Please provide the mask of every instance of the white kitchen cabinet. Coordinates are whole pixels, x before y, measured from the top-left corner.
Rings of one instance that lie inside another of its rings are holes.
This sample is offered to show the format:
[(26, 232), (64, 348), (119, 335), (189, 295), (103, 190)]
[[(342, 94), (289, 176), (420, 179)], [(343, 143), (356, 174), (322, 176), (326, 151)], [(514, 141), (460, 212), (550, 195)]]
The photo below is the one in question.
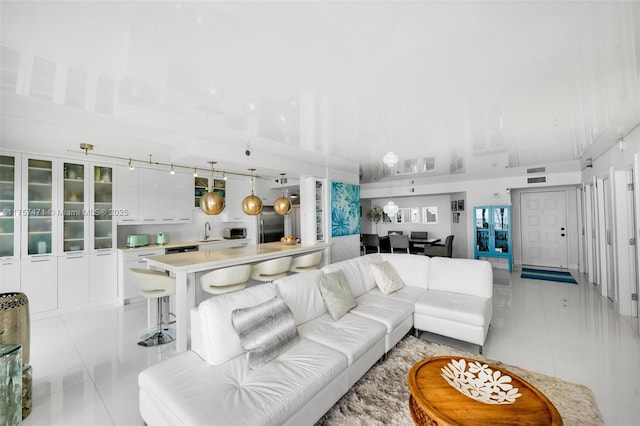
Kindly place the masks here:
[(139, 181), (139, 191), (138, 196), (139, 208), (139, 222), (144, 223), (152, 223), (160, 221), (160, 205), (164, 195), (159, 192), (162, 191), (167, 191), (167, 188), (161, 189), (158, 178), (158, 171), (151, 169), (144, 169), (140, 168), (138, 173)]
[(0, 259), (4, 260), (9, 259), (20, 259), (20, 223), (21, 213), (20, 209), (21, 205), (20, 201), (21, 197), (20, 185), (21, 177), (21, 158), (19, 154), (12, 154), (6, 153), (0, 156)]
[(90, 257), (91, 277), (89, 288), (89, 300), (91, 304), (99, 304), (112, 302), (117, 300), (118, 291), (117, 256), (115, 250), (100, 250), (95, 252), (91, 253)]
[(175, 208), (174, 217), (178, 223), (188, 223), (192, 222), (193, 212), (193, 175), (185, 173), (177, 173), (172, 177), (176, 178), (174, 184), (174, 197), (173, 204)]
[(0, 293), (13, 292), (21, 292), (20, 260), (13, 258), (0, 258)]
[[(192, 221), (193, 178), (190, 173), (177, 172), (172, 175), (168, 170), (141, 168), (137, 168), (130, 172), (126, 166), (119, 166), (117, 171), (118, 175), (118, 181), (116, 185), (116, 211), (128, 210), (130, 215), (116, 218), (117, 223), (123, 224), (188, 223)], [(122, 177), (126, 181), (121, 181)]]
[(250, 195), (251, 191), (249, 178), (241, 178), (229, 177), (226, 182), (225, 197), (225, 208), (224, 213), (226, 213), (224, 220), (229, 222), (240, 221), (244, 221), (247, 217), (242, 208), (242, 202), (246, 196)]
[(328, 231), (328, 217), (326, 212), (328, 205), (328, 191), (325, 179), (308, 176), (302, 176), (300, 182), (300, 196), (302, 203), (300, 208), (301, 242), (307, 244), (314, 244), (318, 242), (325, 241)]
[(57, 251), (57, 241), (58, 195), (57, 190), (58, 174), (57, 159), (45, 157), (33, 157), (25, 155), (22, 159), (22, 196), (21, 217), (22, 241), (21, 248), (23, 259), (35, 255), (55, 255)]
[(63, 256), (58, 257), (57, 273), (58, 289), (58, 308), (62, 309), (85, 305), (89, 304), (89, 284), (90, 280), (89, 269), (89, 254), (81, 252), (79, 253), (69, 253)]
[(133, 170), (129, 170), (128, 166), (116, 166), (116, 195), (115, 200), (117, 208), (122, 214), (117, 215), (115, 219), (118, 224), (130, 224), (137, 223), (139, 219), (139, 201), (138, 197), (139, 191), (139, 171), (137, 168)]
[(163, 249), (143, 249), (141, 250), (124, 251), (120, 250), (118, 254), (117, 268), (118, 274), (117, 278), (118, 286), (118, 290), (117, 299), (120, 304), (126, 304), (132, 299), (142, 297), (131, 283), (131, 275), (128, 269), (137, 268), (147, 269), (147, 264), (143, 259), (148, 256), (163, 255), (166, 251)]
[(39, 313), (58, 309), (57, 263), (57, 258), (50, 255), (33, 255), (21, 261), (21, 290), (28, 297), (30, 306), (30, 313)]

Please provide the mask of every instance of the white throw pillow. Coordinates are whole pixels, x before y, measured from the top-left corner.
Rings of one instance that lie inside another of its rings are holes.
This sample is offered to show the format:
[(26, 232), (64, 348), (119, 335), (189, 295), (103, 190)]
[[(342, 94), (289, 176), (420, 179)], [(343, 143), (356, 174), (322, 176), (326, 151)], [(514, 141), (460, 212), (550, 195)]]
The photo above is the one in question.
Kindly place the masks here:
[(334, 272), (328, 273), (321, 276), (318, 285), (327, 310), (333, 319), (337, 320), (346, 314), (350, 310), (357, 306), (357, 303), (350, 288), (344, 273), (340, 270)]
[(404, 287), (404, 283), (394, 268), (387, 260), (380, 264), (371, 264), (370, 266), (375, 283), (382, 293), (389, 294)]

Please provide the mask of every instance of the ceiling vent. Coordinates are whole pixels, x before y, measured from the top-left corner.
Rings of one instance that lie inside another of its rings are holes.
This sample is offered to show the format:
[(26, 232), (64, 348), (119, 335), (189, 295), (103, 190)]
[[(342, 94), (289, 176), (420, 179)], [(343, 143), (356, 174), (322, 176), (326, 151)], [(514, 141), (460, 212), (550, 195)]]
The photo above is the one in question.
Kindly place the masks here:
[(536, 167), (532, 168), (528, 168), (527, 170), (527, 174), (540, 173), (545, 173), (546, 171), (546, 167)]
[(546, 177), (542, 176), (544, 177), (535, 177), (527, 178), (527, 182), (528, 184), (541, 183), (545, 183), (546, 181)]

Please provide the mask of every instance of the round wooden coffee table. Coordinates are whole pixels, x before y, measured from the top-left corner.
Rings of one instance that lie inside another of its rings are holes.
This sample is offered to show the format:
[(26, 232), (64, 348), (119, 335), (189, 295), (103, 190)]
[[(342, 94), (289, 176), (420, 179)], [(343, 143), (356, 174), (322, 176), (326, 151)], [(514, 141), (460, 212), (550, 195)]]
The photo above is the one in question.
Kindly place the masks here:
[(414, 365), (409, 374), (408, 380), (410, 392), (409, 409), (414, 422), (418, 425), (521, 425), (562, 425), (563, 423), (559, 413), (552, 403), (536, 388), (513, 373), (496, 366), (477, 361), (481, 364), (485, 364), (493, 371), (499, 371), (502, 375), (506, 374), (512, 378), (511, 384), (522, 394), (512, 404), (489, 404), (472, 399), (451, 386), (442, 376), (442, 369), (454, 360), (465, 359), (467, 365), (478, 360), (452, 356), (439, 356), (423, 360)]

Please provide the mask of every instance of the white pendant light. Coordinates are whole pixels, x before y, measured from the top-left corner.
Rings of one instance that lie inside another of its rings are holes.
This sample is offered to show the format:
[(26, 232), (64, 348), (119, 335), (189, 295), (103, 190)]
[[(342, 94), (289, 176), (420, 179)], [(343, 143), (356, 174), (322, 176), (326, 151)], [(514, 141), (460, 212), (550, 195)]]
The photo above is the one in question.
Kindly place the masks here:
[(386, 214), (390, 217), (394, 216), (398, 211), (399, 209), (397, 205), (390, 199), (388, 202), (383, 208), (384, 213)]
[(388, 153), (383, 156), (383, 163), (390, 168), (393, 168), (398, 162), (398, 156), (391, 151), (388, 152)]
[[(397, 213), (399, 209), (397, 205), (392, 201), (391, 196), (391, 183), (389, 180), (389, 196), (390, 198), (383, 208), (384, 213), (391, 217)], [(391, 169), (398, 163), (398, 157), (391, 151), (383, 156), (383, 163)]]

